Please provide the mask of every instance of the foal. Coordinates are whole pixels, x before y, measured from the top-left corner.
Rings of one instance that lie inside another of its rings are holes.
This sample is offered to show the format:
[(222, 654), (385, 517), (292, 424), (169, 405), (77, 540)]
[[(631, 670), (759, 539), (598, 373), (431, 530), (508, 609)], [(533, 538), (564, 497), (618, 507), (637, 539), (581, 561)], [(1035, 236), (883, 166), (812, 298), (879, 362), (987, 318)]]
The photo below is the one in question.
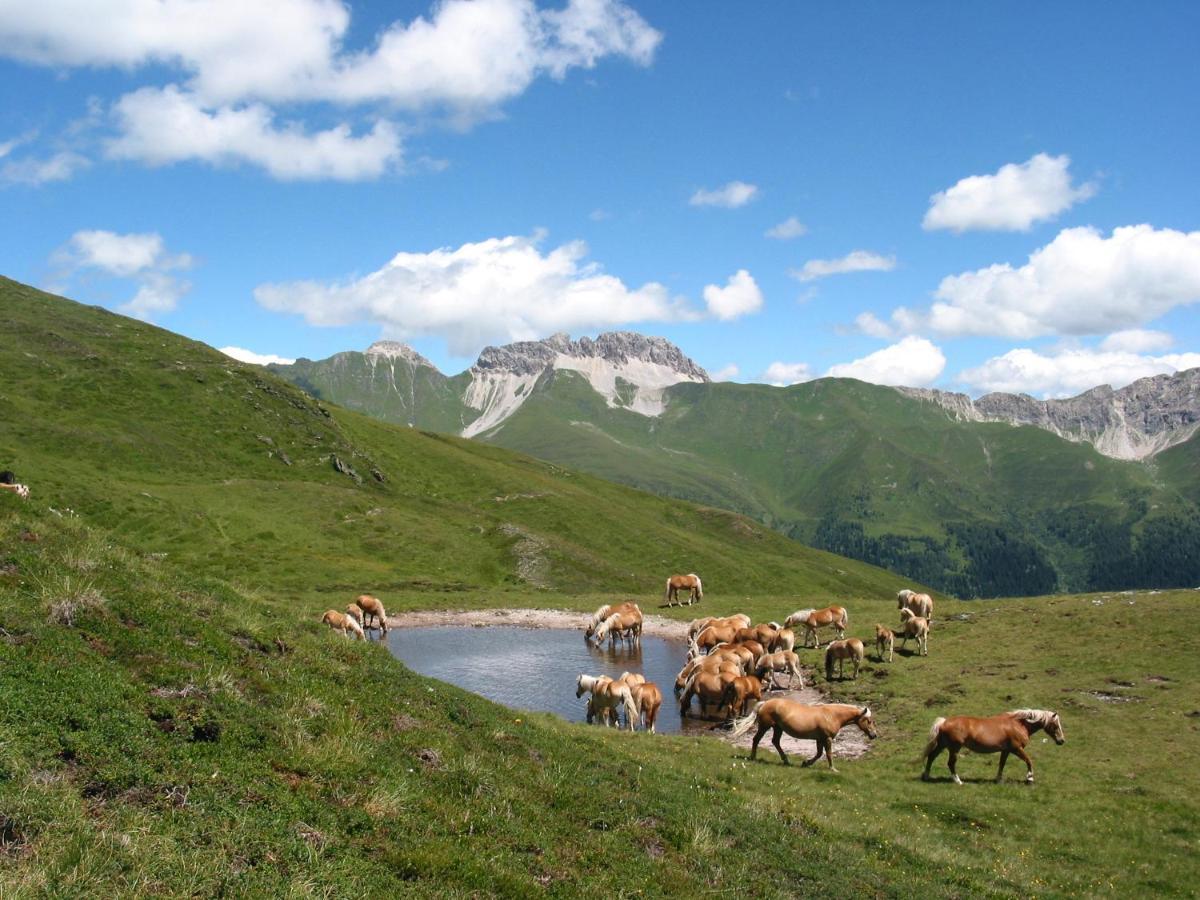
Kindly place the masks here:
[(894, 641), (895, 637), (894, 632), (880, 624), (876, 624), (875, 627), (877, 655), (880, 662), (884, 662), (884, 652), (886, 649), (888, 662), (893, 661), (894, 653)]

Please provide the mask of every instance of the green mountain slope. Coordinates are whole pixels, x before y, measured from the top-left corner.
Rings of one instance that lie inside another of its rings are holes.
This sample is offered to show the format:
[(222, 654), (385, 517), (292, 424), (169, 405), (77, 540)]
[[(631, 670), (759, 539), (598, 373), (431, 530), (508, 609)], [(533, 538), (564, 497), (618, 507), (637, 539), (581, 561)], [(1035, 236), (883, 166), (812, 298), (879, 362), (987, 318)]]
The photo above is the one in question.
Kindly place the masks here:
[(4, 464), (32, 484), (40, 502), (75, 510), (100, 526), (115, 529), (136, 547), (213, 575), (287, 594), (343, 593), (368, 585), (391, 592), (435, 587), (450, 593), (540, 586), (573, 591), (620, 591), (654, 598), (668, 573), (700, 571), (710, 592), (745, 592), (769, 587), (815, 598), (893, 592), (899, 580), (883, 571), (798, 545), (740, 516), (654, 497), (483, 444), (400, 427), (318, 403), (307, 394), (259, 369), (168, 332), (6, 281), (0, 283), (0, 382), (6, 414), (0, 428)]

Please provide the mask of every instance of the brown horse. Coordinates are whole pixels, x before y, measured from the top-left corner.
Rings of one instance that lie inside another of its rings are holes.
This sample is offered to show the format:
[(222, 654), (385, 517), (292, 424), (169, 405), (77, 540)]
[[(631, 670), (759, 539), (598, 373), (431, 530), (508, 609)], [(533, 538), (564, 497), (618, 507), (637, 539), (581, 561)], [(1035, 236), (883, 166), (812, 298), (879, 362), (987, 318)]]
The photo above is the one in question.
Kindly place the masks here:
[(910, 609), (904, 608), (901, 612), (901, 635), (902, 639), (901, 648), (905, 647), (908, 639), (916, 638), (920, 655), (928, 656), (928, 635), (930, 627), (927, 619), (915, 616)]
[(825, 668), (827, 681), (833, 681), (833, 673), (834, 663), (838, 662), (839, 680), (844, 680), (844, 664), (847, 659), (853, 660), (853, 678), (857, 679), (865, 653), (863, 642), (855, 637), (847, 640), (833, 641), (827, 646), (825, 657)]
[(761, 680), (754, 676), (749, 675), (736, 677), (727, 684), (721, 702), (729, 706), (730, 714), (737, 716), (746, 714), (753, 704), (761, 702), (763, 698)]
[(333, 629), (341, 632), (343, 636), (348, 638), (352, 635), (360, 640), (364, 640), (365, 636), (362, 628), (353, 617), (333, 610), (327, 610), (322, 617), (322, 622)]
[(749, 640), (756, 641), (765, 646), (771, 643), (780, 630), (778, 623), (762, 623), (756, 626), (739, 629), (736, 635), (736, 640), (743, 641)]
[(710, 625), (715, 625), (719, 626), (732, 625), (736, 628), (748, 627), (751, 623), (751, 618), (744, 614), (735, 614), (727, 617), (719, 617), (709, 616), (693, 620), (689, 625), (687, 637), (689, 644), (703, 630)]
[(705, 719), (708, 715), (706, 708), (710, 705), (715, 705), (719, 716), (720, 709), (724, 704), (725, 688), (728, 683), (738, 676), (728, 672), (714, 672), (698, 669), (689, 680), (680, 699), (680, 715), (687, 715), (693, 695), (698, 697), (700, 717)]
[(689, 647), (689, 655), (693, 656), (708, 652), (719, 644), (730, 643), (735, 640), (737, 630), (736, 626), (729, 624), (709, 624), (693, 640)]
[(614, 614), (636, 611), (641, 612), (639, 605), (631, 600), (623, 603), (614, 605), (602, 605), (593, 614), (585, 631), (585, 637), (590, 639), (602, 622)]
[(908, 609), (912, 611), (914, 615), (928, 620), (932, 618), (933, 606), (933, 599), (927, 594), (919, 593), (906, 589), (897, 593), (898, 605), (898, 610)]
[(931, 764), (944, 749), (949, 751), (948, 766), (955, 784), (963, 784), (956, 771), (957, 756), (963, 747), (978, 753), (1001, 753), (996, 779), (997, 784), (1001, 781), (1005, 764), (1010, 753), (1015, 754), (1027, 764), (1026, 783), (1032, 783), (1034, 778), (1032, 761), (1025, 749), (1031, 735), (1042, 729), (1060, 746), (1066, 742), (1060, 718), (1056, 712), (1037, 709), (1020, 709), (985, 718), (962, 716), (935, 719), (930, 732), (930, 738), (924, 752), (925, 767), (922, 778), (929, 781)]
[(813, 641), (812, 647), (819, 647), (818, 628), (833, 626), (839, 640), (845, 637), (845, 630), (848, 624), (848, 613), (844, 608), (836, 605), (832, 605), (823, 609), (809, 609), (799, 610), (788, 616), (783, 627), (791, 627), (795, 625), (802, 625), (805, 629), (805, 636), (804, 647), (808, 647), (810, 636)]
[(643, 625), (643, 617), (641, 611), (636, 608), (631, 611), (613, 613), (598, 626), (592, 637), (597, 646), (602, 644), (611, 637), (614, 644), (620, 638), (628, 641), (639, 642)]
[(806, 767), (818, 761), (822, 754), (826, 756), (830, 771), (835, 771), (831, 753), (832, 741), (843, 727), (853, 723), (872, 740), (878, 736), (869, 707), (844, 704), (807, 705), (783, 698), (766, 701), (758, 706), (754, 713), (737, 722), (731, 732), (732, 736), (737, 737), (747, 732), (757, 722), (758, 730), (753, 740), (750, 758), (755, 760), (758, 743), (769, 728), (773, 730), (772, 742), (785, 765), (791, 764), (780, 743), (783, 731), (795, 738), (816, 740), (817, 754), (801, 764)]
[(657, 716), (662, 704), (663, 698), (661, 691), (654, 682), (643, 681), (630, 687), (642, 721), (643, 729), (652, 734), (655, 733), (655, 727)]
[(667, 606), (675, 605), (678, 598), (679, 591), (687, 589), (688, 593), (688, 606), (703, 599), (703, 591), (701, 579), (695, 573), (685, 575), (673, 575), (667, 580), (666, 585), (665, 601)]
[(601, 722), (619, 726), (617, 719), (618, 708), (624, 707), (626, 724), (629, 730), (633, 732), (638, 716), (638, 710), (630, 687), (624, 682), (616, 681), (606, 676), (595, 677), (582, 674), (577, 679), (577, 698), (588, 692), (592, 693), (587, 708), (587, 723), (591, 723), (594, 717), (599, 717)]
[(799, 686), (802, 690), (804, 683), (798, 655), (792, 651), (781, 651), (771, 654), (765, 654), (758, 659), (755, 664), (755, 674), (762, 680), (764, 688), (769, 690), (775, 683), (775, 672), (785, 672), (789, 673), (788, 689), (792, 688), (795, 681), (799, 680)]
[(364, 613), (357, 603), (352, 602), (346, 606), (346, 614), (355, 619), (361, 626), (364, 617)]
[(716, 654), (709, 656), (699, 657), (690, 661), (683, 666), (674, 683), (674, 692), (677, 697), (684, 689), (695, 673), (702, 671), (740, 675), (744, 674), (745, 670), (740, 661), (733, 657), (728, 657)]
[(384, 635), (388, 632), (387, 615), (381, 600), (372, 596), (364, 594), (359, 596), (355, 602), (363, 610), (363, 620), (362, 624), (364, 628), (370, 627), (370, 621), (373, 616), (376, 620), (376, 625)]
[(894, 653), (894, 642), (895, 636), (893, 632), (880, 624), (876, 624), (875, 627), (877, 655), (880, 662), (884, 662), (884, 652), (887, 651), (887, 661), (893, 661)]
[(781, 650), (785, 650), (789, 651), (794, 650), (795, 640), (795, 634), (793, 630), (789, 628), (780, 628), (770, 642), (767, 648), (768, 652), (776, 652)]

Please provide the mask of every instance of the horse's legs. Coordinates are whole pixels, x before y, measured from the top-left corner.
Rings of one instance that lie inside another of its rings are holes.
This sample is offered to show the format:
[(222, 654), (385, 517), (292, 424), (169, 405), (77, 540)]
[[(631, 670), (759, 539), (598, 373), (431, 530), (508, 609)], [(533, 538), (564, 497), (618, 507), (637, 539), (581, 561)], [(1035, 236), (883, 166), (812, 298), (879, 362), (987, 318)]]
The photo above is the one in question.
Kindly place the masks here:
[(802, 763), (802, 767), (808, 767), (817, 762), (825, 751), (825, 748), (819, 735), (816, 739), (816, 754), (811, 758), (805, 759)]
[(960, 785), (963, 783), (957, 774), (956, 769), (958, 750), (954, 748), (949, 748), (948, 766), (955, 784)]
[(1006, 749), (1001, 751), (999, 762), (999, 765), (995, 781), (997, 783), (1001, 783), (1003, 779), (1003, 771), (1010, 751)]
[(821, 740), (828, 765), (831, 772), (837, 772), (833, 762), (832, 753), (832, 737), (828, 736), (823, 736)]
[(930, 777), (930, 773), (931, 767), (934, 761), (941, 753), (945, 749), (939, 742), (926, 758), (924, 771), (922, 775), (922, 780), (928, 781)]
[(1024, 749), (1020, 747), (1014, 747), (1012, 752), (1014, 753), (1026, 763), (1027, 767), (1026, 783), (1031, 783), (1034, 781), (1033, 766), (1032, 760)]
[(756, 757), (757, 746), (769, 727), (766, 723), (760, 724), (752, 743), (752, 748), (750, 756), (750, 760), (754, 760)]
[(782, 725), (776, 724), (774, 729), (772, 742), (779, 754), (782, 760), (784, 765), (790, 765), (789, 759), (783, 750), (781, 745)]

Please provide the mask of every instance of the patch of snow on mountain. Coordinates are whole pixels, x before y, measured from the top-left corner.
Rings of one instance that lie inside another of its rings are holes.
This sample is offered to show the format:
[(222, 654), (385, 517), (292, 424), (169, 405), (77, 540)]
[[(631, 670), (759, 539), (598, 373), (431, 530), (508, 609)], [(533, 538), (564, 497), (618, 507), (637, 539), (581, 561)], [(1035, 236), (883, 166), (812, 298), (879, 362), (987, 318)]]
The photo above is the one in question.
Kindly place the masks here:
[(463, 399), (467, 406), (482, 411), (481, 415), (462, 430), (462, 437), (471, 437), (489, 430), (506, 420), (528, 397), (541, 372), (521, 373), (499, 370), (484, 372), (475, 371)]

